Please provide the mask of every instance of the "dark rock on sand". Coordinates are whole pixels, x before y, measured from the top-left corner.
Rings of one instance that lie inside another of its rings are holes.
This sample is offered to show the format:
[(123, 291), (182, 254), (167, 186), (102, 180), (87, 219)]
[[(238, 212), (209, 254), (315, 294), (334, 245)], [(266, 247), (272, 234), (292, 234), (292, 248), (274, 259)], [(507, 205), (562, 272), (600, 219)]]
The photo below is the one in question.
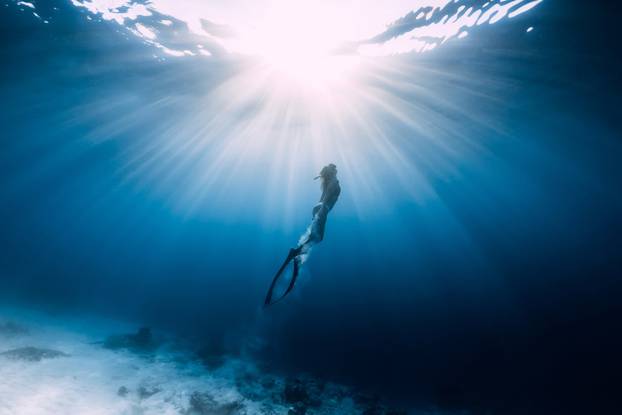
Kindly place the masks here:
[(235, 401), (223, 404), (216, 402), (212, 395), (205, 393), (195, 392), (191, 395), (190, 402), (190, 408), (186, 415), (246, 415), (247, 412), (243, 403), (239, 401)]
[(301, 377), (299, 378), (287, 379), (282, 395), (283, 401), (290, 404), (302, 403), (306, 407), (316, 407), (321, 406), (322, 402), (321, 396), (325, 385), (311, 378)]
[(303, 402), (309, 400), (309, 395), (305, 387), (304, 383), (297, 379), (288, 379), (288, 380), (283, 391), (283, 400), (288, 403)]
[(117, 394), (118, 396), (122, 397), (126, 397), (129, 392), (129, 390), (126, 386), (122, 386), (118, 389)]
[(20, 348), (14, 349), (0, 353), (0, 355), (14, 360), (20, 360), (27, 361), (36, 362), (40, 361), (44, 359), (49, 359), (61, 357), (68, 357), (69, 355), (60, 351), (49, 349), (40, 348), (34, 347), (24, 347)]
[(160, 392), (161, 390), (160, 388), (156, 387), (140, 386), (137, 391), (138, 395), (141, 400), (146, 399)]
[(154, 339), (150, 328), (144, 327), (139, 329), (136, 333), (132, 334), (117, 335), (109, 336), (103, 343), (103, 347), (114, 350), (119, 349), (127, 349), (138, 352), (144, 352), (151, 351), (157, 348), (158, 344)]

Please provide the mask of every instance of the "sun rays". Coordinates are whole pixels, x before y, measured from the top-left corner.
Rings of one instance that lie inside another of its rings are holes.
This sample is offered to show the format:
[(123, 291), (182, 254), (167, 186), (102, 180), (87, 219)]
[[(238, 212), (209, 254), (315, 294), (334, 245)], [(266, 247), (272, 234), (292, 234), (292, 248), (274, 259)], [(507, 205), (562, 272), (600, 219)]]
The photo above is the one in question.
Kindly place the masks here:
[[(344, 199), (360, 217), (392, 208), (387, 194), (398, 189), (411, 200), (420, 202), (436, 196), (427, 176), (432, 172), (451, 176), (455, 160), (478, 150), (481, 144), (463, 133), (465, 124), (497, 128), (493, 120), (477, 108), (468, 105), (473, 95), (485, 101), (495, 101), (495, 88), (481, 87), (479, 74), (458, 73), (441, 65), (419, 61), (411, 55), (394, 55), (391, 42), (402, 42), (403, 51), (417, 50), (418, 42), (437, 46), (475, 26), (499, 21), (536, 5), (537, 1), (490, 2), (488, 6), (475, 2), (420, 1), (412, 14), (406, 4), (393, 4), (375, 15), (371, 3), (364, 2), (362, 13), (369, 20), (356, 27), (344, 22), (353, 5), (336, 7), (332, 2), (298, 3), (273, 1), (264, 9), (250, 2), (235, 20), (223, 4), (212, 9), (203, 2), (188, 1), (186, 9), (165, 0), (149, 2), (85, 2), (74, 0), (73, 4), (87, 10), (92, 16), (121, 25), (159, 51), (177, 51), (180, 57), (172, 59), (179, 70), (169, 70), (129, 93), (114, 89), (103, 102), (86, 103), (73, 115), (85, 118), (99, 118), (100, 127), (87, 135), (95, 144), (131, 134), (121, 142), (120, 178), (165, 200), (182, 215), (221, 215), (223, 211), (237, 218), (262, 216), (268, 224), (278, 220), (287, 224), (299, 216), (297, 204), (303, 203), (317, 169), (330, 162), (337, 164), (343, 182), (347, 184)], [(379, 56), (364, 56), (362, 48), (385, 48)], [(123, 99), (132, 103), (132, 111), (124, 111)], [(400, 14), (386, 21), (388, 12)], [(253, 16), (252, 25), (245, 19)]]

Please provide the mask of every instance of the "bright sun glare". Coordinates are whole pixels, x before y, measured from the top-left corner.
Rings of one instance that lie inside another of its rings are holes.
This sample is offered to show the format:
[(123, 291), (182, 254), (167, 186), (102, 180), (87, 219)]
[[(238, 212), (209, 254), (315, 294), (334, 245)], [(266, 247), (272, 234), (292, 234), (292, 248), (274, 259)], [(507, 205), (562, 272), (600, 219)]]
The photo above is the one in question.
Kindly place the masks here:
[(284, 81), (293, 82), (301, 86), (315, 88), (342, 81), (344, 77), (358, 65), (358, 58), (353, 55), (338, 54), (336, 51), (339, 46), (338, 39), (340, 39), (339, 26), (327, 23), (318, 31), (318, 23), (326, 19), (326, 15), (321, 8), (310, 4), (303, 7), (299, 4), (279, 4), (278, 8), (268, 9), (264, 15), (257, 20), (256, 24), (243, 38), (246, 48), (253, 54), (257, 56)]
[(306, 87), (316, 88), (343, 81), (345, 75), (354, 70), (358, 63), (358, 59), (353, 56), (339, 56), (326, 51), (319, 50), (310, 52), (311, 48), (299, 49), (299, 43), (291, 46), (274, 43), (269, 50), (262, 54), (265, 63), (278, 75), (285, 81), (291, 81)]

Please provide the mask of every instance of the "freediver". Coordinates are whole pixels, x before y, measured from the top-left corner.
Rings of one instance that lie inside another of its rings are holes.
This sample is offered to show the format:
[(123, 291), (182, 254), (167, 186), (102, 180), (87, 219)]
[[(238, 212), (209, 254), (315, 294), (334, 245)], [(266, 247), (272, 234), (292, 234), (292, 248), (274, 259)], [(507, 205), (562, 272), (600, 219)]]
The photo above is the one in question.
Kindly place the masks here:
[[(341, 190), (337, 176), (337, 167), (332, 163), (322, 168), (318, 176), (313, 179), (320, 179), (322, 194), (319, 201), (314, 207), (312, 211), (312, 221), (306, 232), (301, 238), (296, 248), (291, 248), (286, 259), (276, 274), (268, 291), (265, 301), (264, 306), (273, 304), (283, 299), (286, 295), (290, 293), (294, 286), (299, 272), (299, 269), (305, 257), (309, 252), (311, 247), (323, 240), (326, 222), (328, 214), (338, 200)], [(272, 298), (274, 288), (281, 275), (287, 266), (292, 260), (294, 261), (292, 275), (289, 285), (283, 295), (277, 299), (273, 301)]]

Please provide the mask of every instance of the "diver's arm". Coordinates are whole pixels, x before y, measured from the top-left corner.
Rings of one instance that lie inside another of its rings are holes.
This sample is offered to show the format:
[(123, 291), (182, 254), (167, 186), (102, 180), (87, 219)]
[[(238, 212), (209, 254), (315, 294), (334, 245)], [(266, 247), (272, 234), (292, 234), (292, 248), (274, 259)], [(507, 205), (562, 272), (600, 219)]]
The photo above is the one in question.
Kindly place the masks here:
[(335, 180), (331, 180), (322, 193), (319, 203), (326, 203), (332, 196), (336, 191), (339, 191), (337, 183)]
[(341, 192), (341, 189), (338, 181), (334, 179), (330, 184), (325, 190), (322, 195), (320, 201), (321, 204), (327, 206), (328, 210), (332, 210), (332, 206), (333, 207), (337, 201)]

